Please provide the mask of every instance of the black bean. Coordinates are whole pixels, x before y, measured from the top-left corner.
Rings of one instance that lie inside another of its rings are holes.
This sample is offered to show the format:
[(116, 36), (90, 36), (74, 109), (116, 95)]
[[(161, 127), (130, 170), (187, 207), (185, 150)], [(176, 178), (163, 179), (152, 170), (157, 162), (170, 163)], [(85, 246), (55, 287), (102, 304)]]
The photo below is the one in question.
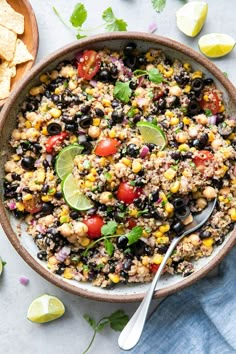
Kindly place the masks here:
[(84, 114), (87, 114), (90, 110), (91, 106), (90, 108), (90, 105), (84, 105), (80, 107), (80, 111)]
[(222, 236), (217, 240), (215, 241), (215, 245), (219, 246), (220, 245), (225, 241), (225, 236), (224, 235)]
[(185, 152), (181, 154), (181, 157), (183, 160), (188, 159), (192, 159), (193, 153), (189, 151), (190, 152)]
[(205, 80), (204, 78), (204, 83), (205, 85), (209, 85), (213, 84), (214, 80), (211, 78), (206, 78)]
[(212, 180), (212, 185), (217, 188), (220, 189), (223, 187), (223, 180), (214, 178)]
[(199, 235), (199, 236), (201, 239), (205, 239), (211, 237), (211, 232), (206, 230), (202, 231), (201, 231)]
[(199, 139), (199, 147), (200, 149), (204, 149), (208, 142), (208, 140), (209, 138), (207, 133), (205, 133), (201, 135)]
[(171, 154), (171, 158), (175, 160), (180, 160), (181, 158), (181, 153), (177, 151), (176, 152), (172, 152)]
[(149, 256), (153, 255), (154, 251), (149, 245), (146, 245), (145, 248), (145, 254)]
[(110, 73), (108, 69), (102, 69), (99, 73), (99, 78), (101, 81), (108, 82), (110, 79)]
[(18, 174), (14, 172), (11, 174), (11, 176), (13, 180), (17, 180), (20, 181), (21, 180), (21, 176)]
[(70, 215), (70, 217), (74, 220), (78, 219), (80, 214), (78, 213), (80, 212), (74, 210), (72, 211), (71, 211), (69, 215)]
[(120, 249), (125, 249), (127, 246), (128, 242), (128, 238), (124, 235), (123, 235), (118, 238), (116, 244), (117, 242), (117, 247)]
[(129, 277), (128, 273), (123, 270), (120, 271), (120, 276), (126, 279), (130, 278)]
[(41, 212), (43, 215), (47, 215), (52, 214), (54, 207), (54, 205), (50, 203), (46, 203), (46, 202), (42, 204), (42, 207)]
[(41, 191), (44, 195), (45, 194), (47, 193), (49, 189), (49, 185), (48, 184), (44, 184), (42, 187)]
[(156, 251), (160, 254), (165, 254), (166, 253), (168, 249), (168, 245), (158, 245), (158, 251)]
[(135, 90), (136, 89), (138, 84), (137, 85), (137, 81), (133, 80), (131, 80), (129, 84), (129, 87), (133, 90)]
[(91, 153), (93, 149), (93, 145), (89, 142), (84, 142), (79, 145), (82, 145), (84, 148), (82, 151), (83, 154), (91, 154)]
[(138, 240), (137, 242), (132, 245), (133, 246), (132, 248), (134, 253), (136, 257), (141, 257), (139, 256), (145, 255), (145, 249), (146, 245), (142, 240)]
[(156, 101), (155, 105), (160, 113), (163, 112), (166, 108), (166, 100), (163, 98), (161, 98), (157, 101)]
[(127, 148), (126, 152), (129, 156), (133, 157), (137, 157), (139, 154), (139, 149), (137, 145), (132, 143), (128, 145)]
[(174, 108), (181, 106), (180, 105), (180, 101), (179, 97), (175, 96), (174, 95), (170, 104), (171, 107)]
[(127, 260), (126, 258), (123, 264), (123, 269), (127, 271), (128, 270), (131, 268), (132, 264), (132, 259), (128, 258)]
[(56, 94), (52, 94), (51, 97), (52, 101), (55, 103), (59, 102), (60, 100), (60, 96)]
[(53, 122), (47, 125), (47, 131), (49, 135), (57, 135), (61, 133), (62, 128), (60, 124)]
[(43, 234), (40, 233), (36, 235), (34, 239), (34, 241), (41, 240), (45, 237)]
[(98, 117), (104, 117), (104, 113), (105, 114), (103, 110), (99, 108), (95, 108), (95, 112)]
[(81, 117), (79, 123), (80, 127), (84, 129), (90, 128), (89, 127), (92, 123), (92, 117), (89, 115), (85, 115)]
[(113, 66), (112, 66), (110, 70), (110, 74), (113, 79), (116, 79), (117, 78), (119, 73), (118, 69), (115, 65)]
[(60, 199), (64, 196), (63, 195), (61, 191), (57, 191), (54, 195), (55, 198), (59, 200)]
[(65, 124), (65, 130), (67, 131), (74, 132), (78, 129), (76, 129), (76, 125), (74, 124)]
[(172, 225), (171, 227), (174, 232), (178, 235), (180, 234), (183, 229), (183, 224), (179, 221), (175, 221)]
[(94, 207), (92, 208), (87, 211), (87, 215), (91, 215), (89, 216), (96, 214), (97, 210), (97, 209), (98, 208)]
[(141, 115), (140, 114), (136, 114), (133, 118), (133, 123), (135, 123), (135, 124), (139, 122), (141, 119)]
[(193, 80), (191, 84), (191, 87), (193, 91), (198, 92), (202, 90), (204, 85), (203, 82), (204, 81), (200, 78), (197, 78)]
[(22, 212), (17, 210), (13, 210), (13, 214), (15, 218), (20, 219), (24, 216), (24, 212)]
[(67, 124), (71, 124), (73, 121), (72, 117), (66, 116), (68, 115), (63, 114), (61, 120), (63, 122)]
[(190, 214), (190, 210), (188, 206), (182, 206), (184, 207), (177, 208), (175, 211), (175, 215), (177, 219), (182, 220), (186, 219)]
[(120, 104), (117, 100), (113, 100), (111, 104), (112, 107), (115, 108), (119, 107), (120, 105)]
[(178, 209), (186, 206), (184, 205), (186, 204), (184, 200), (181, 198), (175, 198), (172, 203), (175, 209)]
[(58, 268), (55, 272), (56, 274), (61, 275), (63, 274), (66, 268), (65, 264), (58, 264)]
[(194, 139), (191, 144), (192, 144), (192, 146), (196, 148), (200, 148), (200, 144), (199, 139)]
[(128, 68), (133, 69), (135, 67), (136, 63), (136, 57), (134, 56), (128, 56), (124, 58), (124, 63)]
[(122, 122), (124, 118), (124, 114), (122, 112), (115, 110), (112, 112), (111, 119), (112, 117), (112, 122), (115, 124), (119, 123), (123, 123)]
[(137, 45), (133, 42), (128, 43), (125, 47), (124, 50), (124, 52), (125, 56), (129, 56), (133, 54), (135, 49), (136, 49)]
[(158, 145), (151, 143), (146, 144), (148, 147), (150, 151), (153, 151), (156, 147)]
[(197, 115), (200, 111), (200, 107), (197, 101), (193, 100), (191, 100), (188, 105), (188, 114), (192, 116)]
[(37, 253), (37, 257), (41, 260), (46, 260), (47, 258), (47, 252), (45, 251), (41, 251)]
[(141, 66), (146, 65), (146, 57), (143, 55), (139, 55), (137, 58), (136, 62), (137, 66)]
[(153, 202), (157, 202), (157, 201), (159, 198), (159, 190), (155, 190), (157, 191), (153, 191), (150, 196), (150, 200)]
[(34, 169), (34, 167), (35, 159), (33, 157), (29, 156), (24, 156), (26, 157), (23, 157), (21, 161), (21, 165), (24, 170), (30, 171)]

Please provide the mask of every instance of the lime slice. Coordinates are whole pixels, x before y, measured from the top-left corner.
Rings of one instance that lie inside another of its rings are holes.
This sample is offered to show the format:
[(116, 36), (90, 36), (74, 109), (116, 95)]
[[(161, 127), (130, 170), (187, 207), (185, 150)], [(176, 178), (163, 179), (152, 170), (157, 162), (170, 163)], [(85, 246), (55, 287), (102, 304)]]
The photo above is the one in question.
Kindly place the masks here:
[(72, 208), (78, 210), (87, 210), (94, 206), (92, 204), (91, 202), (85, 195), (81, 193), (80, 189), (78, 187), (78, 181), (74, 178), (73, 174), (68, 174), (64, 179), (62, 183), (62, 189), (65, 201)]
[(208, 5), (206, 2), (202, 1), (192, 1), (182, 6), (176, 13), (177, 21), (177, 25), (178, 29), (188, 36), (193, 37), (197, 35), (201, 30), (206, 20), (208, 9)]
[(37, 323), (44, 323), (55, 320), (63, 315), (65, 311), (65, 309), (63, 303), (56, 297), (45, 294), (35, 299), (28, 308), (27, 317), (30, 321)]
[(69, 173), (71, 173), (73, 169), (74, 163), (73, 163), (75, 156), (81, 154), (83, 147), (79, 145), (72, 145), (65, 147), (59, 154), (56, 160), (55, 168), (58, 176), (61, 180)]
[(155, 125), (151, 123), (141, 121), (143, 122), (137, 122), (137, 127), (138, 127), (143, 138), (145, 143), (150, 143), (155, 144), (159, 146), (163, 149), (166, 145), (166, 137), (163, 131), (160, 127)]
[(218, 33), (212, 33), (203, 36), (200, 38), (198, 43), (200, 51), (208, 57), (213, 58), (221, 57), (231, 52), (235, 45), (235, 40), (231, 37), (229, 35)]

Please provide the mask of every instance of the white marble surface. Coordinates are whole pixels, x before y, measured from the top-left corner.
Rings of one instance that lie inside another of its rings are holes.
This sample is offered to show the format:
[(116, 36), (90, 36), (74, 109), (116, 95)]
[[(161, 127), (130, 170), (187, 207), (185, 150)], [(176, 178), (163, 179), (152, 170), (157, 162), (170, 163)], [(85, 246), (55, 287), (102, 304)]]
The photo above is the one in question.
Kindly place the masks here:
[[(131, 314), (138, 304), (117, 304), (101, 303), (74, 296), (52, 285), (38, 275), (20, 258), (7, 239), (4, 233), (0, 228), (0, 255), (7, 263), (3, 276), (0, 281), (0, 354), (50, 354), (54, 353), (81, 354), (86, 347), (92, 335), (92, 331), (82, 317), (84, 313), (88, 313), (95, 318), (99, 319), (119, 308), (124, 309), (127, 313)], [(163, 14), (156, 14), (152, 9), (150, 0), (81, 0), (88, 10), (87, 28), (100, 24), (102, 11), (111, 5), (117, 17), (126, 19), (129, 30), (147, 31), (150, 22), (156, 22), (158, 27), (156, 33), (175, 39), (197, 49), (197, 38), (193, 39), (188, 38), (177, 30), (175, 23), (175, 11), (183, 3), (179, 0), (167, 0), (167, 6)], [(37, 18), (40, 35), (40, 42), (37, 62), (53, 51), (75, 39), (74, 33), (65, 27), (53, 13), (52, 6), (56, 7), (65, 20), (68, 19), (77, 0), (30, 0)], [(43, 293), (47, 293), (58, 296), (65, 303), (66, 311), (64, 317), (54, 322), (42, 325), (33, 324), (26, 319), (27, 309), (32, 300)], [(235, 0), (224, 1), (220, 0), (209, 0), (209, 13), (207, 22), (202, 33), (217, 32), (228, 33), (236, 38), (236, 28), (234, 24), (234, 14), (236, 7)], [(120, 352), (117, 343), (118, 334), (106, 328), (103, 333), (98, 334), (89, 353), (94, 354), (116, 354)], [(236, 72), (235, 68), (236, 56), (236, 49), (231, 54), (224, 58), (215, 61), (222, 71), (227, 72), (232, 82), (236, 84)], [(25, 287), (18, 282), (21, 275), (27, 276), (30, 280), (29, 284)], [(90, 33), (98, 33), (97, 30)]]

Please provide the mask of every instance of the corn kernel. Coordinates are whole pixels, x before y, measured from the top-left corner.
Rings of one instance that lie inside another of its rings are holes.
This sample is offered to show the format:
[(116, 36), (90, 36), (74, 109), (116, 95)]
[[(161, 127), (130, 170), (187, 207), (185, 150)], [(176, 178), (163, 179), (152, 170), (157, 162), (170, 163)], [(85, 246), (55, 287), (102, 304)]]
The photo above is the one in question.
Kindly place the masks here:
[(49, 257), (48, 261), (50, 265), (54, 265), (58, 263), (58, 262), (55, 256), (50, 256), (52, 257)]
[(170, 192), (173, 193), (177, 193), (179, 190), (180, 186), (180, 182), (178, 181), (176, 181), (172, 183), (170, 187)]
[(95, 168), (91, 168), (90, 173), (93, 175), (97, 175), (97, 172)]
[(174, 69), (172, 68), (168, 69), (170, 70), (163, 70), (163, 74), (166, 78), (170, 78), (173, 74), (174, 73)]
[(129, 215), (132, 216), (136, 217), (138, 213), (138, 210), (136, 209), (130, 209), (129, 211)]
[(201, 78), (202, 78), (203, 74), (201, 71), (195, 71), (192, 75), (192, 79)]
[(173, 117), (172, 119), (171, 117), (170, 124), (172, 126), (177, 125), (179, 122), (179, 118), (175, 117)]
[(223, 196), (219, 196), (218, 199), (221, 203), (222, 202), (224, 201), (224, 197)]
[(96, 178), (94, 175), (90, 173), (90, 174), (87, 175), (86, 178), (87, 179), (92, 182), (93, 182), (97, 179)]
[(69, 138), (71, 144), (72, 144), (76, 143), (78, 138), (74, 135), (70, 136), (70, 140)]
[(169, 231), (170, 229), (170, 225), (168, 224), (164, 224), (166, 225), (163, 225), (159, 227), (159, 231), (163, 233), (163, 234)]
[(235, 185), (236, 183), (236, 179), (233, 179), (232, 181), (232, 185)]
[(24, 173), (25, 180), (26, 179), (31, 179), (29, 178), (33, 177), (33, 172), (28, 172)]
[(22, 197), (23, 202), (24, 201), (28, 201), (32, 199), (33, 198), (32, 194), (28, 194), (30, 193), (27, 194)]
[(184, 93), (189, 93), (191, 90), (191, 86), (190, 85), (186, 85), (183, 90)]
[(184, 118), (183, 116), (183, 122), (185, 125), (189, 125), (191, 121), (186, 115)]
[(36, 176), (37, 183), (43, 183), (45, 179), (46, 175), (44, 170), (38, 170), (37, 172), (36, 170), (35, 176), (36, 174), (35, 178)]
[(178, 148), (179, 151), (189, 151), (190, 148), (188, 144), (180, 144)]
[(52, 117), (57, 118), (59, 118), (61, 115), (61, 110), (56, 108), (51, 108), (53, 109), (50, 109), (49, 113), (50, 113)]
[(232, 208), (229, 210), (229, 214), (232, 220), (232, 221), (236, 221), (236, 208)]
[(142, 168), (142, 166), (140, 162), (135, 160), (134, 160), (132, 164), (132, 170), (134, 173), (138, 173)]
[(174, 113), (170, 111), (166, 111), (165, 114), (165, 116), (170, 118), (174, 117)]
[(146, 256), (145, 255), (142, 259), (142, 263), (145, 267), (146, 266), (150, 263), (150, 257)]
[(82, 237), (80, 240), (80, 244), (84, 247), (87, 247), (90, 243), (90, 239), (86, 237)]
[(154, 234), (155, 237), (158, 238), (162, 237), (163, 235), (163, 233), (159, 231), (155, 231)]
[(44, 195), (46, 196), (42, 196), (41, 199), (42, 201), (47, 202), (52, 201), (53, 197), (48, 195)]
[(108, 276), (110, 280), (114, 283), (119, 283), (120, 281), (120, 276), (117, 274), (115, 274), (109, 273)]
[(110, 138), (115, 138), (116, 136), (116, 131), (114, 130), (110, 130), (109, 135)]
[[(157, 154), (158, 157), (165, 157), (166, 156), (166, 152), (164, 151), (159, 151)], [(153, 154), (150, 156), (155, 159), (157, 157), (155, 156), (157, 155)]]
[(153, 62), (155, 59), (150, 52), (147, 52), (145, 56), (148, 62)]
[(164, 257), (162, 256), (164, 255), (159, 254), (155, 254), (152, 259), (152, 263), (157, 264), (157, 265), (161, 264), (162, 261)]
[(29, 93), (31, 94), (29, 95), (36, 96), (44, 92), (44, 88), (41, 86), (37, 86), (39, 87), (34, 87), (30, 89)]
[(20, 156), (16, 154), (12, 155), (13, 160), (15, 161), (19, 161), (20, 160)]
[(40, 81), (43, 83), (48, 83), (49, 79), (47, 75), (46, 74), (42, 74), (40, 77)]
[(88, 180), (86, 181), (85, 182), (85, 187), (87, 188), (91, 188), (93, 186), (93, 182), (92, 182)]
[(202, 242), (204, 245), (204, 246), (208, 247), (212, 247), (213, 243), (213, 239), (211, 238), (205, 238), (207, 239), (203, 239)]
[(208, 141), (211, 142), (215, 139), (215, 136), (213, 132), (211, 130), (208, 134)]
[(93, 121), (93, 125), (95, 126), (99, 126), (100, 125), (101, 119), (99, 118), (94, 118)]
[(51, 188), (50, 190), (49, 188), (48, 195), (52, 195), (51, 196), (53, 195), (57, 192), (56, 188)]
[(32, 127), (31, 122), (27, 120), (25, 123), (26, 128), (31, 128)]
[(137, 101), (134, 99), (132, 102), (132, 107), (137, 107), (138, 105)]
[(37, 130), (39, 130), (41, 126), (41, 122), (36, 122), (38, 123), (33, 123), (34, 128)]
[(105, 107), (110, 107), (111, 105), (111, 104), (110, 100), (104, 99), (102, 101), (102, 105)]
[(132, 161), (127, 158), (123, 158), (122, 157), (121, 162), (128, 167), (130, 167), (132, 165)]
[(72, 279), (73, 278), (72, 269), (70, 268), (66, 268), (63, 274), (63, 277), (67, 279)]
[(205, 94), (203, 97), (203, 100), (206, 102), (210, 101), (209, 100), (209, 96)]
[(41, 133), (44, 135), (48, 135), (48, 132), (46, 127), (43, 127)]
[(168, 202), (168, 203), (165, 204), (165, 210), (168, 214), (169, 213), (173, 212), (174, 208), (172, 204)]
[(70, 221), (70, 217), (68, 216), (61, 216), (59, 220), (61, 224), (66, 223), (68, 223)]
[(101, 260), (102, 264), (107, 264), (108, 262), (108, 258), (104, 256), (100, 258), (102, 259)]
[(124, 234), (124, 229), (122, 225), (119, 225), (117, 228), (116, 233), (117, 235), (121, 235)]
[(58, 95), (62, 93), (62, 89), (63, 88), (57, 87), (54, 92), (54, 93)]
[(169, 243), (169, 237), (165, 236), (161, 236), (163, 237), (158, 237), (156, 241), (157, 244), (165, 244), (165, 245)]
[(17, 210), (22, 211), (24, 211), (25, 207), (24, 209), (24, 204), (21, 202), (16, 202), (16, 206)]
[(161, 200), (165, 202), (167, 201), (167, 198), (164, 192), (161, 191), (159, 194)]
[(176, 173), (176, 171), (174, 169), (170, 168), (168, 170), (164, 172), (164, 176), (167, 180), (171, 180), (175, 177)]
[(104, 167), (105, 166), (106, 166), (108, 162), (106, 158), (105, 157), (101, 157), (99, 163), (100, 165)]
[(147, 238), (149, 235), (149, 233), (145, 230), (143, 230), (142, 233), (142, 237), (143, 237)]
[(184, 63), (183, 66), (186, 71), (189, 72), (192, 70), (191, 64), (189, 63)]
[(90, 88), (86, 88), (86, 90), (85, 90), (87, 94), (92, 95), (94, 94), (94, 89)]
[(164, 69), (164, 68), (162, 64), (158, 64), (157, 67), (158, 70), (162, 73)]
[(221, 113), (225, 111), (225, 107), (222, 103), (219, 110), (220, 114)]

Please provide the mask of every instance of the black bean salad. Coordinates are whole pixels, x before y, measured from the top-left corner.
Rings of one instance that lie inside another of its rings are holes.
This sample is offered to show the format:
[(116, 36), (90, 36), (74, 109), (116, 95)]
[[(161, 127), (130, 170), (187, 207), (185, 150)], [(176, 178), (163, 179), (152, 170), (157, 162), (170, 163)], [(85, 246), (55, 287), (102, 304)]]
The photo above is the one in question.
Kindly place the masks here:
[(60, 63), (55, 69), (41, 75), (39, 84), (31, 89), (17, 116), (17, 125), (12, 134), (10, 143), (14, 150), (5, 165), (5, 205), (14, 215), (27, 223), (27, 229), (39, 249), (37, 257), (46, 263), (51, 271), (65, 278), (83, 282), (90, 281), (96, 286), (109, 287), (119, 283), (151, 282), (173, 237), (181, 233), (185, 225), (192, 222), (194, 213), (201, 212), (213, 198), (217, 198), (217, 205), (212, 216), (202, 229), (189, 235), (181, 241), (167, 262), (164, 272), (186, 276), (194, 271), (194, 260), (210, 255), (215, 247), (223, 243), (226, 235), (233, 229), (236, 218), (236, 176), (235, 155), (236, 137), (235, 132), (236, 120), (227, 113), (222, 94), (215, 85), (214, 80), (200, 71), (195, 71), (190, 64), (167, 56), (159, 49), (150, 49), (145, 53), (139, 51), (134, 43), (128, 43), (122, 51), (98, 50), (89, 49), (79, 53), (73, 61)]

